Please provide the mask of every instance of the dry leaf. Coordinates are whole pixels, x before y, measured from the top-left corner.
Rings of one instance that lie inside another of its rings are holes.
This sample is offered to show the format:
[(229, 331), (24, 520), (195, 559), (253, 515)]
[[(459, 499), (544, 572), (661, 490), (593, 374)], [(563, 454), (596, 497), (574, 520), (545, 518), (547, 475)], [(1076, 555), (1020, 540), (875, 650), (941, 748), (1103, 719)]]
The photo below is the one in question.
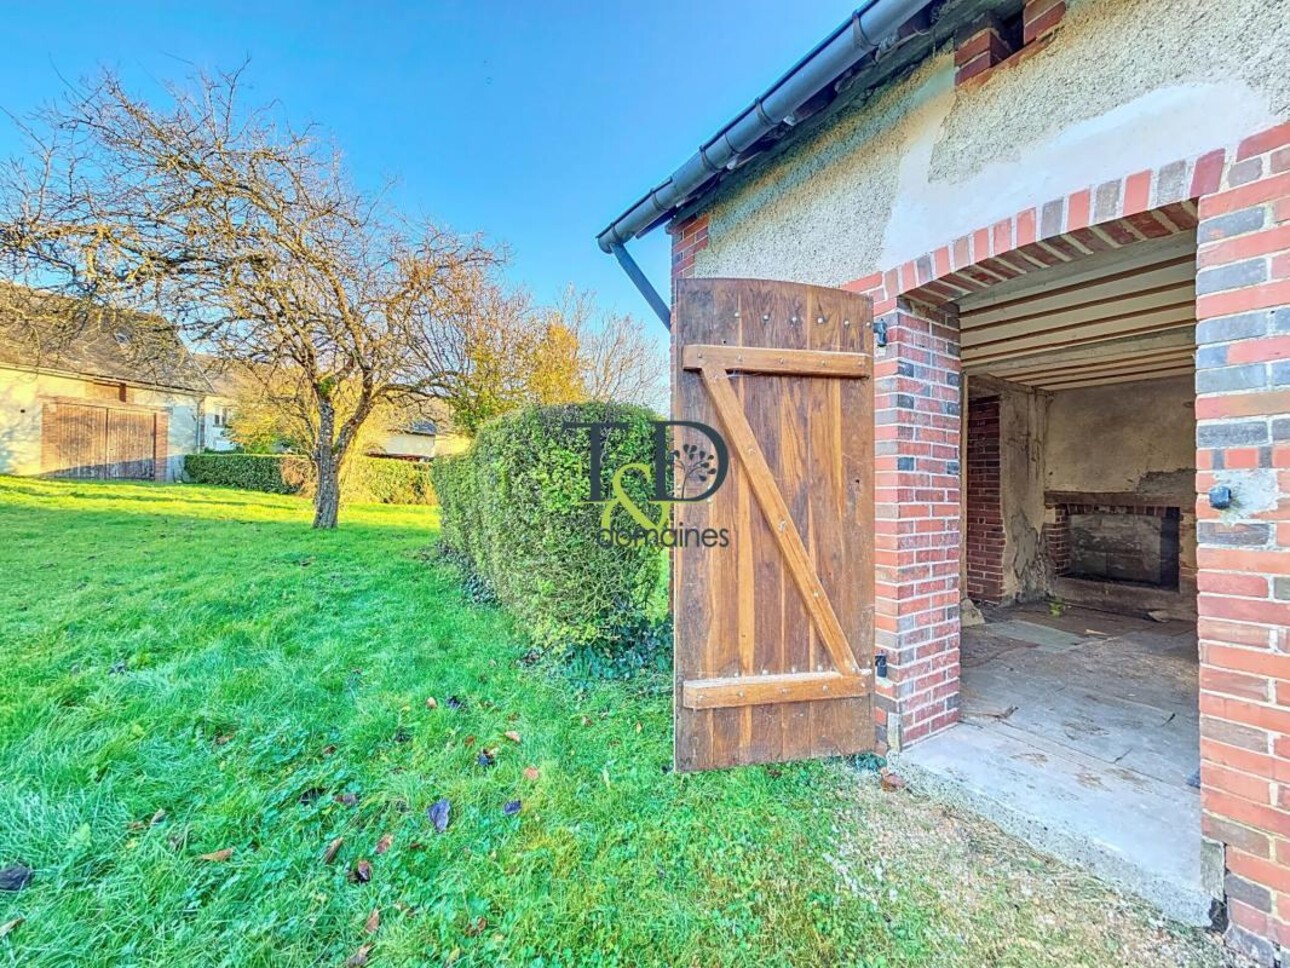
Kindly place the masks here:
[(386, 834), (379, 839), (374, 851), (376, 855), (384, 854), (391, 847), (393, 839), (392, 835)]
[(330, 744), (321, 749), (321, 755), (324, 757), (329, 757), (336, 752), (336, 747), (334, 744)]
[(425, 705), (427, 709), (433, 710), (437, 708), (438, 704), (434, 697), (428, 697), (425, 701)]
[(476, 741), (476, 738), (473, 734), (466, 736), (463, 742), (465, 746), (469, 748), (469, 747), (473, 746)]
[(235, 734), (233, 731), (226, 733), (217, 735), (214, 742), (216, 746), (221, 746), (225, 745), (233, 739)]
[(505, 738), (517, 744), (521, 744), (521, 736), (517, 731), (511, 730), (504, 733)]
[(329, 843), (324, 852), (322, 859), (324, 864), (330, 864), (334, 861), (340, 850), (344, 842), (344, 837), (337, 837)]
[(25, 919), (21, 917), (17, 917), (3, 924), (0, 924), (0, 939), (4, 938), (15, 929), (24, 923)]
[(163, 807), (155, 812), (150, 821), (150, 825), (154, 826), (162, 822), (166, 817), (166, 812)]
[(213, 852), (201, 855), (200, 859), (205, 861), (214, 862), (224, 862), (230, 859), (234, 853), (234, 848), (230, 847)]
[(365, 922), (364, 929), (368, 934), (375, 934), (379, 929), (381, 921), (380, 908), (374, 908)]
[(527, 780), (536, 781), (540, 776), (540, 772), (536, 767), (530, 766), (523, 771), (524, 776)]
[(368, 964), (369, 956), (373, 946), (370, 942), (359, 947), (355, 953), (345, 962), (346, 968), (362, 968)]
[(481, 915), (467, 925), (465, 931), (466, 935), (473, 937), (482, 933), (488, 926), (488, 922), (486, 918)]
[(354, 883), (369, 883), (372, 877), (372, 867), (369, 861), (365, 859), (360, 859), (354, 866), (348, 876), (349, 880)]
[(638, 722), (635, 725), (635, 733), (641, 733), (643, 728), (642, 723)]

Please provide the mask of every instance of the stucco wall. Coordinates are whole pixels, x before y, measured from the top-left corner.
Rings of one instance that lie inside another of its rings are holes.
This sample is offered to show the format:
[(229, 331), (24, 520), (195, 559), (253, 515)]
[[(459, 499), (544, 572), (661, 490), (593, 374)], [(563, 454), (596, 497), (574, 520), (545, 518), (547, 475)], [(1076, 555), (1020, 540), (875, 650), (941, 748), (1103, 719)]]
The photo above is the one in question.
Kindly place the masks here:
[(1169, 497), (1190, 500), (1194, 494), (1195, 438), (1194, 386), (1191, 377), (1119, 384), (1054, 393), (1050, 404), (1047, 436), (1046, 489), (1056, 491), (1103, 492), (1131, 492), (1139, 495)]
[(903, 82), (879, 93), (866, 106), (848, 108), (831, 126), (782, 156), (754, 166), (749, 176), (724, 190), (710, 207), (709, 245), (696, 256), (695, 275), (763, 277), (837, 285), (899, 264), (1018, 211), (1101, 182), (1228, 145), (1290, 116), (1290, 17), (1282, 0), (1070, 0), (1065, 20), (1051, 45), (1015, 66), (995, 71), (986, 83), (954, 89), (952, 51), (946, 49)]
[[(86, 380), (0, 368), (0, 474), (34, 475), (41, 473), (41, 396), (88, 397)], [(170, 416), (168, 436), (169, 468), (172, 478), (180, 471), (183, 456), (197, 449), (200, 398), (189, 394), (142, 389), (132, 391), (131, 401), (139, 404), (167, 408)]]

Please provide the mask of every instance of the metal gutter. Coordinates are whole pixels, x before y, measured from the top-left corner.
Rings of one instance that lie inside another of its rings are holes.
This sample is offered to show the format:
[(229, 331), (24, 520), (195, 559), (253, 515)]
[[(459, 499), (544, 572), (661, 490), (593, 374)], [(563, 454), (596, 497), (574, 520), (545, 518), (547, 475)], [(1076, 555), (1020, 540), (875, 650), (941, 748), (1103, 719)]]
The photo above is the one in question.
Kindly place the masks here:
[(752, 105), (725, 126), (666, 180), (654, 188), (618, 217), (596, 237), (602, 251), (614, 254), (661, 319), (671, 328), (666, 306), (624, 248), (625, 242), (641, 236), (673, 216), (691, 198), (726, 169), (735, 167), (747, 150), (780, 125), (794, 122), (793, 115), (803, 104), (878, 47), (880, 43), (928, 5), (931, 0), (868, 0), (754, 101)]

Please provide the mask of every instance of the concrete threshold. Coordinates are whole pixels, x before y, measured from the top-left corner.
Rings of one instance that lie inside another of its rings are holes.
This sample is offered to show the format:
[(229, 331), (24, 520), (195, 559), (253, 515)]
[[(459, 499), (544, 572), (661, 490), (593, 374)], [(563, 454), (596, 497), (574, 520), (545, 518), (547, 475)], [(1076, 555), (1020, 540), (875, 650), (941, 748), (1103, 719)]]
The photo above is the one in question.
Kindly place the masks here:
[(1221, 891), (1222, 859), (1203, 852), (1198, 792), (1093, 758), (1073, 748), (996, 721), (965, 721), (890, 758), (893, 766), (916, 788), (985, 817), (1042, 852), (1078, 866), (1159, 907), (1165, 915), (1184, 924), (1209, 926), (1214, 890)]

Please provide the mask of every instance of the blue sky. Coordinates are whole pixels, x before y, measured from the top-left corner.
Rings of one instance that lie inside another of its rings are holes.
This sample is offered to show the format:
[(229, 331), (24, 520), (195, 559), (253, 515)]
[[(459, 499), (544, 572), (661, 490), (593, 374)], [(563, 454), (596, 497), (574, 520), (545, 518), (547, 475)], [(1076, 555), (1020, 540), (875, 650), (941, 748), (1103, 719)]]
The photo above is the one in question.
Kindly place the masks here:
[[(411, 214), (431, 216), (461, 231), (482, 231), (511, 247), (510, 277), (546, 301), (568, 283), (597, 290), (605, 307), (653, 318), (612, 258), (600, 253), (593, 238), (606, 222), (686, 159), (694, 149), (850, 12), (849, 5), (818, 0), (657, 0), (653, 2), (444, 2), (419, 4), (297, 3), (95, 3), (26, 3), (6, 8), (6, 56), (0, 60), (0, 108), (20, 115), (58, 94), (64, 79), (82, 80), (103, 64), (118, 69), (136, 90), (150, 94), (160, 80), (180, 78), (198, 68), (232, 67), (250, 58), (247, 78), (255, 100), (280, 100), (293, 122), (315, 121), (334, 134), (360, 183), (374, 187), (393, 175), (400, 205)], [(660, 290), (667, 291), (667, 234), (658, 231), (633, 247), (638, 259)], [(0, 157), (21, 149), (11, 124), (0, 118)]]

